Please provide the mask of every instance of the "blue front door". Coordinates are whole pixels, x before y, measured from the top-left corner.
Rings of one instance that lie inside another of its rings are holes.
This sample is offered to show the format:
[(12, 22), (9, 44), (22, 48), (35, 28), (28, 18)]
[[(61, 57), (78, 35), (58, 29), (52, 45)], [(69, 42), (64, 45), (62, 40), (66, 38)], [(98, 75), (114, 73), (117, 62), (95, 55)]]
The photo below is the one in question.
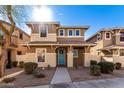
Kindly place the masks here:
[(65, 65), (65, 53), (64, 48), (60, 48), (58, 52), (58, 65)]

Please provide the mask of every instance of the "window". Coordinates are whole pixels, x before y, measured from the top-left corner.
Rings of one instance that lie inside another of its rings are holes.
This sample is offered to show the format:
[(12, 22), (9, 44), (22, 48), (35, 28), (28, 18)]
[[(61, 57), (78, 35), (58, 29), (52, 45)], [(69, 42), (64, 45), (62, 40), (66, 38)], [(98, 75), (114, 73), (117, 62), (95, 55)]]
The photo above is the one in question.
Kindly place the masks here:
[(37, 62), (45, 62), (45, 49), (37, 49)]
[(48, 26), (46, 25), (41, 25), (40, 28), (40, 37), (47, 37), (48, 30)]
[(121, 49), (120, 52), (120, 56), (124, 56), (124, 49)]
[(120, 32), (120, 41), (124, 41), (124, 32)]
[(64, 36), (64, 34), (65, 34), (63, 29), (60, 29), (59, 32), (59, 36)]
[(23, 39), (23, 34), (21, 33), (19, 33), (19, 38), (22, 39)]
[(75, 36), (80, 36), (80, 30), (75, 30)]
[(68, 30), (68, 36), (72, 36), (73, 34), (73, 30)]
[(105, 39), (110, 39), (111, 38), (111, 34), (108, 32), (106, 33), (105, 34)]
[(21, 51), (17, 51), (17, 55), (22, 55), (22, 52)]
[(78, 49), (74, 49), (73, 52), (73, 56), (74, 58), (78, 58)]
[(99, 32), (97, 35), (97, 41), (101, 40), (101, 34)]
[(48, 25), (48, 30), (51, 30), (52, 28), (52, 24), (48, 24), (47, 27)]

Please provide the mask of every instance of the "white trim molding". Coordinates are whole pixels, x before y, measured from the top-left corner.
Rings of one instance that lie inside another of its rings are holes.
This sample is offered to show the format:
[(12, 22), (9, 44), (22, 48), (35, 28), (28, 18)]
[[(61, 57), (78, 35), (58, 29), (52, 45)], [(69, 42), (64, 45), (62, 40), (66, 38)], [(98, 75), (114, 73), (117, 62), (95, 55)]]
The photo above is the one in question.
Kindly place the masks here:
[[(74, 29), (68, 29), (68, 37), (73, 37), (74, 35)], [(72, 36), (69, 36), (69, 31), (72, 31)]]
[[(48, 36), (48, 26), (46, 26), (46, 30), (47, 28), (46, 33), (46, 37), (42, 37), (40, 36), (41, 28), (42, 25), (39, 25), (39, 37), (43, 38), (47, 38)], [(44, 25), (44, 24), (43, 23), (43, 25)]]
[[(75, 30), (75, 37), (77, 37), (81, 36), (81, 32), (80, 29), (76, 29)], [(79, 36), (76, 36), (76, 31), (78, 30), (79, 32)]]
[[(105, 32), (105, 40), (110, 40), (111, 38), (111, 33), (109, 32)], [(106, 34), (109, 33), (109, 38), (106, 37)]]
[[(59, 31), (58, 35), (61, 37), (65, 36), (65, 29), (59, 29)], [(60, 35), (60, 30), (63, 30), (63, 36)]]
[[(46, 48), (36, 48), (36, 60), (38, 63), (42, 63), (46, 62)], [(45, 61), (43, 62), (38, 62), (37, 55), (38, 57), (37, 52), (39, 50), (45, 50)]]
[[(101, 33), (97, 33), (97, 41), (100, 41), (101, 39)], [(100, 35), (99, 38), (100, 36), (100, 40), (98, 40), (98, 35)]]

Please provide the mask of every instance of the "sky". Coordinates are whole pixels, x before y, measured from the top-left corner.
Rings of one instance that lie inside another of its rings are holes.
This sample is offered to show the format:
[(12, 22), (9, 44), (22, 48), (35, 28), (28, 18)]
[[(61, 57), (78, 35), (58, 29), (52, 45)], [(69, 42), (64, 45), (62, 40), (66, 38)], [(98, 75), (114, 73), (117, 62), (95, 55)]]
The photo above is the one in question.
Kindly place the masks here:
[[(50, 21), (59, 21), (61, 25), (67, 25), (71, 26), (72, 24), (72, 26), (77, 25), (90, 26), (90, 28), (86, 31), (85, 35), (85, 39), (89, 37), (94, 34), (102, 28), (107, 28), (120, 27), (124, 27), (124, 6), (119, 6), (115, 5), (117, 6), (112, 5), (114, 6), (101, 5), (97, 6), (99, 5), (58, 5), (56, 6), (47, 6), (48, 9), (49, 7), (51, 14), (52, 12), (52, 17)], [(31, 8), (29, 12), (29, 14), (32, 13), (33, 15), (37, 14), (35, 17), (35, 18), (37, 17), (38, 13), (34, 13), (33, 8)], [(22, 27), (24, 31), (28, 32), (29, 34), (30, 32), (31, 31), (27, 29), (29, 28), (25, 26), (23, 27)], [(46, 13), (45, 17), (42, 18), (50, 19), (46, 17), (50, 14), (48, 13)], [(36, 20), (33, 20), (32, 15), (31, 18), (30, 17), (29, 21), (34, 21)], [(39, 12), (40, 15), (40, 10)], [(31, 6), (33, 7), (35, 6)]]

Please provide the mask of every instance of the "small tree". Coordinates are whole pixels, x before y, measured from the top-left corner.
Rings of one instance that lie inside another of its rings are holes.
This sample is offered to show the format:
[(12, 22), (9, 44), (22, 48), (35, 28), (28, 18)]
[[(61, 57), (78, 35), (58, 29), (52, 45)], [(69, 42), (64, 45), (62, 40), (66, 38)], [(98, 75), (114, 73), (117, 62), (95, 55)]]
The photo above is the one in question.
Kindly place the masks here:
[[(0, 28), (3, 33), (4, 37), (4, 43), (3, 41), (1, 42), (5, 44), (3, 44), (2, 48), (2, 52), (0, 60), (0, 76), (1, 78), (4, 74), (4, 71), (5, 67), (4, 69), (5, 65), (5, 62), (7, 62), (7, 51), (8, 49), (11, 45), (10, 46), (11, 42), (11, 36), (15, 30), (15, 20), (16, 22), (20, 22), (20, 23), (26, 19), (27, 18), (25, 14), (26, 14), (26, 10), (24, 9), (27, 7), (22, 6), (18, 6), (4, 5), (5, 6), (0, 6), (0, 15), (3, 19), (0, 21)], [(4, 21), (8, 21), (9, 21), (10, 25), (10, 29), (9, 30), (7, 29), (6, 28), (4, 25)], [(4, 20), (3, 22), (2, 20), (3, 20)]]

